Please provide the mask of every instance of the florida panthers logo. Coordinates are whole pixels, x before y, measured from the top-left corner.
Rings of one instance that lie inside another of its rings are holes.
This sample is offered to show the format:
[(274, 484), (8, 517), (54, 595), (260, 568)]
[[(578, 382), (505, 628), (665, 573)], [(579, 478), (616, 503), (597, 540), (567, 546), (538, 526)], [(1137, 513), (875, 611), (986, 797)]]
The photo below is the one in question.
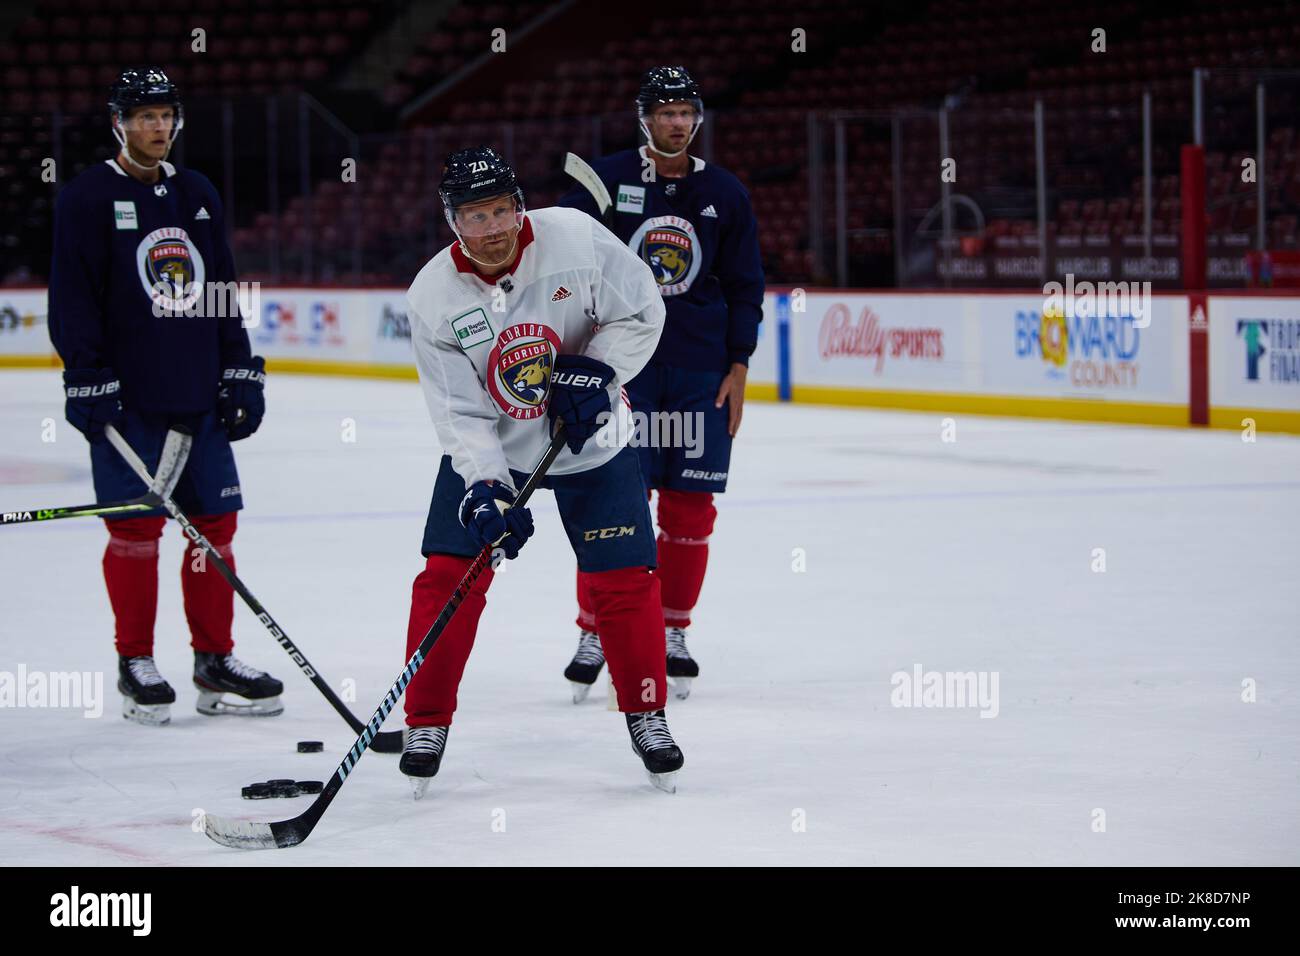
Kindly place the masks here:
[(522, 420), (537, 418), (545, 412), (554, 360), (560, 350), (561, 342), (558, 333), (548, 326), (535, 323), (525, 323), (507, 327), (498, 336), (488, 358), (486, 381), (489, 392), (502, 410), (510, 417)]
[(675, 216), (658, 216), (645, 220), (629, 241), (629, 247), (650, 266), (663, 296), (673, 296), (688, 291), (700, 269), (700, 250), (694, 226), (688, 220)]
[(205, 273), (202, 256), (184, 229), (177, 227), (165, 227), (152, 231), (141, 240), (136, 252), (139, 276), (146, 293), (154, 304), (156, 311), (179, 312), (191, 308), (201, 298)]

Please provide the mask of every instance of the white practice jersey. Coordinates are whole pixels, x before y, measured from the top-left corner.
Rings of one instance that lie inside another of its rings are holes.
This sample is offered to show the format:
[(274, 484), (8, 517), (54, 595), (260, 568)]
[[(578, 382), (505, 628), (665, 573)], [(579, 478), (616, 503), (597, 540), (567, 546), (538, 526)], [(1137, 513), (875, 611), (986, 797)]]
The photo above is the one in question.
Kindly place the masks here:
[(529, 211), (521, 228), (515, 269), (490, 281), (480, 276), (455, 242), (423, 266), (408, 291), (413, 344), (420, 380), (440, 443), (467, 485), (490, 478), (515, 486), (508, 470), (531, 473), (551, 438), (547, 413), (551, 374), (557, 354), (584, 354), (612, 366), (617, 376), (609, 387), (612, 419), (586, 443), (577, 457), (565, 447), (549, 471), (555, 475), (571, 474), (596, 468), (616, 455), (631, 434), (630, 411), (621, 387), (642, 369), (654, 353), (663, 328), (665, 308), (651, 269), (611, 232), (583, 211), (556, 207)]

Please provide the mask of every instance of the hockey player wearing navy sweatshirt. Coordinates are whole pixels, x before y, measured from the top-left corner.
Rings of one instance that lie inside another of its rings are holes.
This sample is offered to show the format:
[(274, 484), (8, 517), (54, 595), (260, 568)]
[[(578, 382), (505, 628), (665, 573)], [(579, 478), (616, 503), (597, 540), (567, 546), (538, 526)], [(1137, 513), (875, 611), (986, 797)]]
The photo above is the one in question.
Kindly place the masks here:
[[(685, 632), (702, 588), (716, 512), (712, 496), (726, 490), (732, 441), (741, 423), (748, 360), (756, 345), (764, 288), (756, 224), (747, 192), (735, 176), (686, 152), (704, 118), (699, 86), (682, 66), (649, 69), (642, 79), (637, 100), (638, 119), (647, 144), (591, 163), (613, 201), (608, 226), (652, 269), (667, 311), (663, 335), (649, 365), (625, 386), (635, 415), (689, 415), (702, 424), (701, 440), (686, 447), (662, 447), (663, 430), (652, 426), (637, 441), (645, 480), (658, 494), (658, 566), (667, 648), (667, 673), (677, 697), (685, 698), (700, 669), (686, 648)], [(566, 674), (573, 685), (575, 703), (583, 698), (604, 664), (599, 621), (580, 577), (578, 585), (580, 643)], [(558, 204), (577, 207), (600, 219), (595, 199), (581, 186), (562, 197)]]
[[(154, 472), (168, 428), (179, 423), (194, 433), (190, 456), (173, 494), (177, 504), (232, 567), (231, 543), (243, 497), (230, 443), (255, 433), (264, 415), (264, 360), (254, 356), (234, 297), (208, 295), (213, 288), (234, 289), (235, 271), (225, 233), (222, 203), (208, 178), (165, 161), (184, 120), (179, 93), (161, 69), (125, 70), (109, 91), (111, 130), (122, 148), (116, 158), (89, 167), (62, 190), (57, 198), (49, 296), (49, 333), (65, 367), (66, 419), (88, 438), (97, 501), (110, 502), (136, 497), (148, 490), (105, 438), (105, 428), (112, 424)], [(102, 562), (114, 618), (124, 716), (144, 724), (166, 724), (176, 694), (154, 666), (153, 646), (158, 584), (158, 546), (165, 520), (162, 512), (107, 520), (109, 540)], [(184, 607), (191, 635), (200, 713), (268, 716), (280, 713), (281, 682), (239, 661), (232, 653), (233, 590), (217, 572), (194, 560), (187, 548), (181, 570)], [(226, 692), (245, 699), (236, 705), (220, 698)]]

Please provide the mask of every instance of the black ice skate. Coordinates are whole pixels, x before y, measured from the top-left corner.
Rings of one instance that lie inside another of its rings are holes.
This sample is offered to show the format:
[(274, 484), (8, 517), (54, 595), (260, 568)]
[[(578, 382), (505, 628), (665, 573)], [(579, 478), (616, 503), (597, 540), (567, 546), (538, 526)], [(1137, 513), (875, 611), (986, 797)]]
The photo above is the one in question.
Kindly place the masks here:
[(403, 728), (403, 750), (398, 769), (410, 778), (415, 800), (423, 797), (432, 778), (438, 773), (449, 730), (447, 726), (430, 726), (426, 727)]
[(151, 656), (119, 657), (119, 674), (118, 689), (123, 695), (123, 718), (150, 726), (161, 726), (170, 722), (170, 706), (176, 700), (174, 690), (159, 673)]
[(667, 676), (674, 696), (681, 701), (690, 695), (692, 681), (700, 674), (698, 664), (691, 656), (685, 644), (686, 631), (679, 627), (666, 627), (665, 634), (667, 656), (666, 660)]
[(587, 630), (582, 630), (578, 648), (572, 660), (563, 674), (571, 683), (574, 704), (580, 703), (587, 697), (605, 662), (603, 651), (597, 634)]
[(625, 714), (634, 752), (642, 759), (652, 784), (665, 792), (674, 793), (676, 789), (675, 781), (676, 773), (684, 764), (684, 757), (668, 730), (663, 709), (657, 711)]
[[(195, 651), (194, 685), (200, 691), (197, 707), (199, 713), (211, 716), (222, 715), (253, 716), (257, 717), (274, 716), (284, 712), (279, 696), (284, 688), (280, 681), (245, 664), (232, 654), (223, 655)], [(222, 695), (227, 693), (244, 698), (247, 703), (236, 703), (224, 700)]]

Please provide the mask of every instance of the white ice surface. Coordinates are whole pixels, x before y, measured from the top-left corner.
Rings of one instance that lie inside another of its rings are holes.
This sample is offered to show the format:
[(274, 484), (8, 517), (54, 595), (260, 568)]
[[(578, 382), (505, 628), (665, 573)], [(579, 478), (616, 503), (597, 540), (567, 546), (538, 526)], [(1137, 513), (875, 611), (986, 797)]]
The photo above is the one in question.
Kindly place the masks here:
[[(603, 692), (574, 707), (561, 672), (576, 645), (571, 554), (548, 493), (536, 499), (537, 535), (491, 590), (442, 771), (424, 800), (415, 804), (392, 756), (367, 753), (310, 840), (296, 849), (242, 853), (216, 846), (191, 827), (196, 810), (265, 821), (296, 815), (310, 800), (241, 801), (240, 785), (268, 778), (327, 779), (353, 736), (242, 604), (236, 603), (237, 653), (285, 680), (285, 715), (260, 721), (198, 716), (177, 579), (183, 541), (172, 525), (163, 540), (156, 657), (179, 694), (170, 728), (143, 728), (119, 717), (110, 611), (99, 567), (106, 531), (94, 518), (0, 529), (0, 671), (102, 671), (106, 699), (100, 720), (69, 709), (0, 708), (0, 864), (270, 865), (333, 864), (1300, 864), (1297, 554), (1300, 535), (1300, 440), (1266, 435), (1247, 445), (1238, 434), (958, 417), (956, 443), (940, 442), (940, 416), (750, 404), (735, 455), (690, 644), (703, 670), (690, 701), (670, 704), (669, 722), (688, 759), (672, 796), (651, 789)], [(416, 384), (272, 376), (262, 431), (237, 447), (246, 504), (234, 544), (240, 575), (334, 687), (355, 681), (355, 712), (365, 719), (402, 666), (409, 590), (439, 452)], [(0, 511), (92, 500), (86, 444), (63, 420), (58, 376), (49, 371), (0, 372)], [(924, 669), (998, 673), (999, 714), (984, 720), (976, 709), (907, 709), (890, 706), (892, 673)], [(324, 739), (325, 754), (297, 755), (298, 739)], [(1092, 572), (1093, 548), (1106, 549), (1106, 573)], [(57, 421), (57, 442), (42, 442), (44, 418)], [(345, 418), (356, 420), (356, 443), (340, 440)], [(1257, 701), (1242, 702), (1244, 679), (1256, 681)], [(806, 554), (806, 573), (792, 572), (794, 548)], [(1105, 810), (1105, 832), (1094, 832), (1094, 809)]]

